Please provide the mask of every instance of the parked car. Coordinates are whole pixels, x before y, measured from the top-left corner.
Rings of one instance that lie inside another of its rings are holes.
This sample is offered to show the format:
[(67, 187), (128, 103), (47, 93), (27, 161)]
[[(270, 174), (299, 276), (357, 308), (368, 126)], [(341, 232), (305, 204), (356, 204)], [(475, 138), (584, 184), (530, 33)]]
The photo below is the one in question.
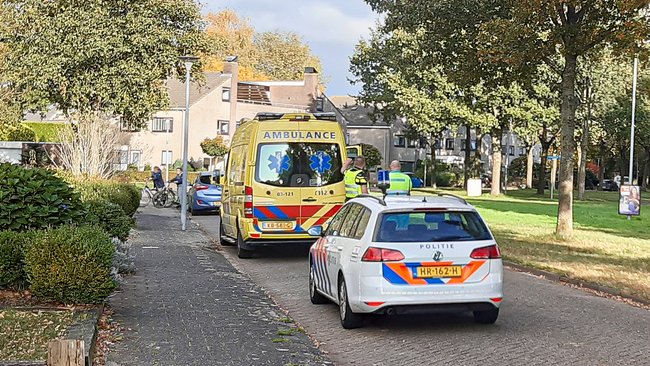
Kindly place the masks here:
[(601, 187), (603, 191), (618, 191), (619, 188), (617, 184), (614, 180), (608, 179), (604, 179), (602, 183), (601, 182)]
[(220, 211), (221, 205), (222, 189), (220, 185), (215, 184), (212, 172), (202, 172), (196, 179), (194, 183), (190, 188), (188, 195), (190, 198), (189, 210), (193, 214), (201, 212), (212, 212), (217, 213)]
[(476, 323), (493, 324), (497, 319), (503, 296), (502, 285), (504, 272), (499, 248), (493, 236), (477, 211), (463, 199), (456, 197), (438, 197), (388, 196), (384, 199), (372, 196), (363, 196), (351, 200), (335, 215), (325, 230), (320, 226), (312, 226), (308, 232), (319, 239), (311, 247), (309, 257), (309, 289), (311, 303), (318, 304), (332, 301), (339, 305), (341, 325), (345, 328), (362, 327), (363, 314), (379, 314), (394, 315), (453, 309), (473, 312)]
[(424, 187), (424, 183), (422, 179), (415, 175), (415, 173), (411, 172), (405, 172), (404, 174), (408, 175), (411, 179), (412, 183), (412, 188), (420, 188)]

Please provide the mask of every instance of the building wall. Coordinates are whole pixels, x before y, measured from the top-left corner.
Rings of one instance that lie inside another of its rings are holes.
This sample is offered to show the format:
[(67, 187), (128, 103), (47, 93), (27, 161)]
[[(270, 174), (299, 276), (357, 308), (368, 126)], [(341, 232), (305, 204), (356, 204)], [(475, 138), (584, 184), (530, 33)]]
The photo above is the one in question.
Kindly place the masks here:
[(347, 136), (346, 140), (348, 145), (355, 145), (363, 143), (375, 146), (380, 152), (382, 156), (382, 166), (387, 166), (389, 162), (385, 159), (390, 153), (390, 128), (368, 127), (365, 126), (361, 127), (348, 126), (347, 131)]

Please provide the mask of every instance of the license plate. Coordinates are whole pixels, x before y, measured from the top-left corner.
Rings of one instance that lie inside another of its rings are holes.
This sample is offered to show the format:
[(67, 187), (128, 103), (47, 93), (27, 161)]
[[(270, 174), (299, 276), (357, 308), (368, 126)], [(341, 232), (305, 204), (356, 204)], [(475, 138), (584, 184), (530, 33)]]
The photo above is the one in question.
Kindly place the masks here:
[(461, 277), (462, 273), (462, 266), (428, 266), (424, 267), (416, 267), (416, 274), (418, 278), (444, 278)]
[(213, 204), (211, 205), (216, 206), (220, 206), (221, 203), (217, 201), (211, 203)]
[(261, 223), (261, 227), (263, 230), (267, 230), (271, 231), (275, 230), (279, 230), (283, 231), (288, 230), (293, 230), (295, 227), (295, 222), (293, 221), (281, 221), (277, 222), (271, 221), (262, 221)]

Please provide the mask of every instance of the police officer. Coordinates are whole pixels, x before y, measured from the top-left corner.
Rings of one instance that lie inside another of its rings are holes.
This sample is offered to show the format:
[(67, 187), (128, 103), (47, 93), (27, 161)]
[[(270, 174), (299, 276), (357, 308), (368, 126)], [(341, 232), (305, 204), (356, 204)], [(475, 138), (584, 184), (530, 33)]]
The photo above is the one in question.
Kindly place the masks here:
[[(365, 170), (365, 158), (361, 156), (357, 156), (354, 160), (354, 164), (352, 168), (345, 170), (344, 177), (346, 192), (346, 201), (356, 197), (361, 194), (368, 194), (368, 182), (369, 178), (367, 173)], [(345, 165), (348, 165), (352, 162), (349, 162)]]
[(389, 175), (390, 185), (389, 189), (385, 192), (389, 195), (409, 195), (412, 188), (412, 182), (409, 176), (401, 172), (401, 165), (399, 161), (395, 160), (390, 163), (390, 171)]

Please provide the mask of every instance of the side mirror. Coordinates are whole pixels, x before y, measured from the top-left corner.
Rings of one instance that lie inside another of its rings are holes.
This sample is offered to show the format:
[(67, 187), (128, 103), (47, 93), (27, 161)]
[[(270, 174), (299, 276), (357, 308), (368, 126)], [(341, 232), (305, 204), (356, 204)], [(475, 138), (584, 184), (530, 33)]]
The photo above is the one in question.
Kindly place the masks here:
[(378, 182), (377, 187), (381, 190), (384, 195), (386, 195), (386, 191), (390, 188), (390, 183), (389, 172), (385, 170), (380, 170), (378, 173)]
[(323, 227), (321, 226), (313, 226), (309, 229), (308, 230), (308, 234), (312, 236), (324, 236)]

